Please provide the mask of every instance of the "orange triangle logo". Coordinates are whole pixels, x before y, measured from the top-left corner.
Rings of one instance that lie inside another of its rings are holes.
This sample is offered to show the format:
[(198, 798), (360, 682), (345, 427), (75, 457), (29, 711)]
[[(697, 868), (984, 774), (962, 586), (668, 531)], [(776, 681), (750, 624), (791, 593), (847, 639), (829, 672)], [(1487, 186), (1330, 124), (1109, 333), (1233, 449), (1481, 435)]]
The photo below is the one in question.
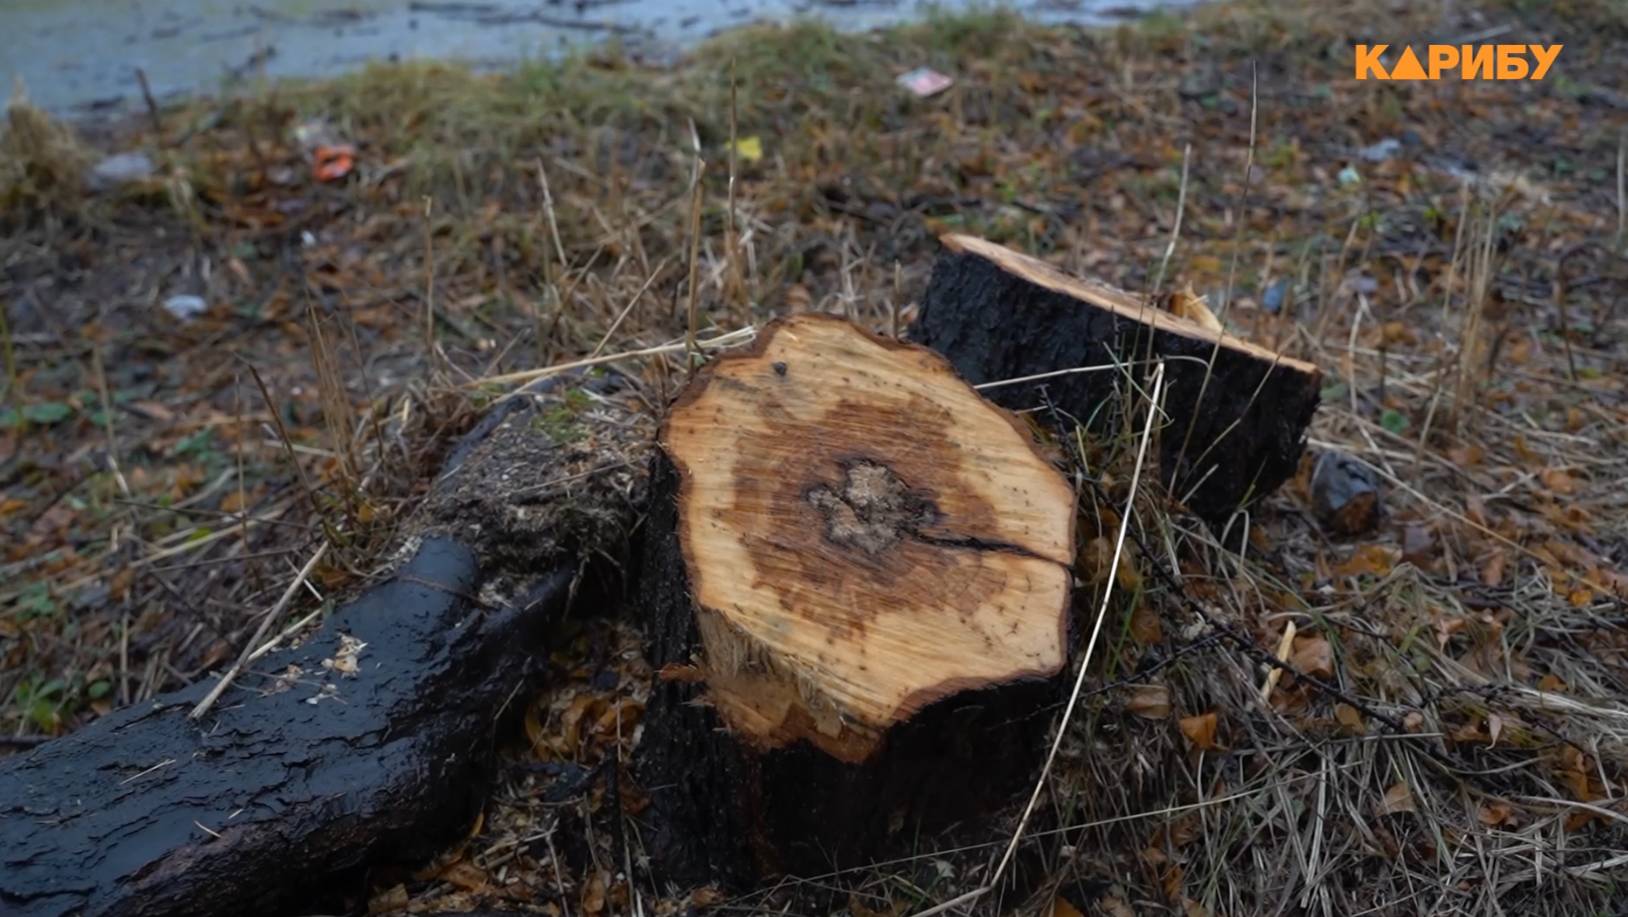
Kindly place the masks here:
[(1390, 73), (1390, 80), (1427, 80), (1427, 75), (1411, 47), (1406, 47)]

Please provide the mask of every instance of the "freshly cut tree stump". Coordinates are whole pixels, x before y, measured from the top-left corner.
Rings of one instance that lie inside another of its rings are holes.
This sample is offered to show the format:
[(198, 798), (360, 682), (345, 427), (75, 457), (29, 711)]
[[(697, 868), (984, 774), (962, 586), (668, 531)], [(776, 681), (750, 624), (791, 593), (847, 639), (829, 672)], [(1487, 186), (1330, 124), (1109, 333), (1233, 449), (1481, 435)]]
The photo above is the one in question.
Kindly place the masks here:
[(743, 882), (782, 872), (805, 874), (864, 863), (898, 840), (984, 811), (1030, 777), (1048, 719), (1040, 704), (1066, 660), (1074, 512), (1073, 492), (1012, 416), (980, 398), (939, 356), (919, 347), (878, 338), (832, 316), (802, 315), (771, 324), (751, 351), (725, 356), (707, 368), (682, 392), (662, 431), (642, 592), (649, 604), (653, 663), (663, 668), (646, 717), (640, 774), (654, 806), (656, 865), (675, 880)]
[[(1151, 373), (1150, 359), (1165, 359), (1167, 423), (1160, 432), (1159, 461), (1162, 478), (1174, 496), (1211, 523), (1224, 523), (1234, 512), (1273, 490), (1295, 472), (1320, 395), (1320, 369), (1144, 303), (1141, 298), (1096, 281), (1076, 279), (1041, 261), (978, 238), (950, 234), (941, 239), (946, 249), (934, 269), (910, 338), (943, 353), (966, 380), (979, 385), (1036, 376), (1041, 378), (983, 389), (993, 401), (1013, 409), (1050, 408), (1066, 419), (1111, 428), (1119, 416), (1119, 394), (1125, 390), (1125, 372), (1142, 379)], [(1114, 364), (1124, 365), (1126, 371), (1062, 372)]]

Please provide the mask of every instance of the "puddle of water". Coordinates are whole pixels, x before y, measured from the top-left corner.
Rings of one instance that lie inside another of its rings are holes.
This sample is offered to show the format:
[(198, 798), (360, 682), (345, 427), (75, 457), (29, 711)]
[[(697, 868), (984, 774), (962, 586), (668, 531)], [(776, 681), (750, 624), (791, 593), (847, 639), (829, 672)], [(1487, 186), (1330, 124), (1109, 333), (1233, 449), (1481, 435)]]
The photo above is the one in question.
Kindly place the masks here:
[[(153, 0), (3, 0), (0, 4), (0, 74), (23, 80), (34, 103), (57, 112), (121, 109), (140, 103), (136, 69), (142, 69), (157, 97), (216, 92), (244, 79), (333, 76), (375, 60), (456, 58), (484, 68), (553, 54), (615, 36), (633, 50), (672, 52), (722, 30), (751, 22), (816, 17), (845, 29), (866, 29), (919, 17), (929, 8), (907, 0), (410, 0), (194, 0), (182, 3)], [(1192, 0), (1028, 0), (1010, 7), (1039, 22), (1094, 23)], [(946, 0), (933, 6), (944, 10), (989, 7), (973, 0)]]

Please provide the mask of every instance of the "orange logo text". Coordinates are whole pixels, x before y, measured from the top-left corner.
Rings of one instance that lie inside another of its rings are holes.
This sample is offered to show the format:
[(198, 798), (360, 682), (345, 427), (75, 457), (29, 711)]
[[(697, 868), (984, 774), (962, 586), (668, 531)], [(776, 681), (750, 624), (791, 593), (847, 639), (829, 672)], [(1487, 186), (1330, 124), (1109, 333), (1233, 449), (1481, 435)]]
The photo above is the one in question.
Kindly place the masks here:
[(1386, 44), (1366, 45), (1355, 45), (1355, 79), (1360, 80), (1417, 81), (1458, 78), (1465, 80), (1542, 80), (1562, 51), (1563, 45), (1515, 44), (1433, 44), (1425, 46), (1422, 56), (1409, 46), (1403, 46), (1399, 52), (1390, 53), (1391, 46)]

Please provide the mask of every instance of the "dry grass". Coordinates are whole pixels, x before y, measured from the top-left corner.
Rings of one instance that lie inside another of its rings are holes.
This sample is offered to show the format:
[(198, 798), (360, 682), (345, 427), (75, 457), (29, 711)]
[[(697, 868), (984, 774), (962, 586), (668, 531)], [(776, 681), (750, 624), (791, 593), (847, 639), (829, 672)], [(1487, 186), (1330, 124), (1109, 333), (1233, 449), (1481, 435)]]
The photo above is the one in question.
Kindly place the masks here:
[[(1628, 837), (1628, 708), (1621, 567), (1628, 556), (1621, 333), (1628, 272), (1607, 246), (1621, 210), (1615, 180), (1623, 118), (1599, 63), (1628, 49), (1628, 25), (1610, 4), (1575, 2), (1560, 10), (1249, 3), (1102, 32), (1038, 29), (999, 14), (956, 18), (860, 37), (804, 26), (729, 35), (674, 69), (641, 68), (610, 51), (492, 78), (434, 64), (406, 66), (168, 113), (166, 196), (101, 202), (94, 221), (14, 221), (2, 246), (11, 422), (0, 431), (9, 551), (0, 588), (0, 690), (15, 745), (228, 665), (321, 539), (340, 549), (274, 624), (279, 633), (370, 573), (452, 432), (543, 366), (616, 361), (656, 409), (682, 381), (688, 341), (738, 341), (772, 314), (811, 309), (847, 314), (878, 330), (909, 323), (941, 230), (980, 233), (1132, 289), (1195, 287), (1223, 304), (1229, 328), (1322, 365), (1329, 378), (1311, 449), (1349, 452), (1386, 482), (1388, 515), (1374, 533), (1335, 537), (1311, 518), (1304, 476), (1219, 535), (1179, 512), (1143, 480), (1120, 566), (1109, 561), (1132, 473), (1135, 435), (1082, 434), (1070, 442), (1082, 500), (1082, 624), (1116, 583), (1080, 704), (1004, 879), (975, 908), (1046, 910), (1059, 895), (1089, 913), (1602, 913), (1619, 897)], [(639, 858), (639, 789), (626, 779), (646, 679), (627, 629), (596, 622), (563, 639), (548, 693), (528, 707), (527, 739), (478, 833), (436, 870), (380, 891), (380, 903), (527, 904), (575, 913), (671, 911), (687, 891), (656, 887)], [(988, 883), (1016, 824), (1017, 812), (882, 868), (793, 881), (738, 898), (694, 897), (734, 911), (910, 913)], [(1349, 81), (1349, 41), (1468, 34), (1501, 24), (1568, 43), (1548, 84), (1377, 86)], [(314, 116), (360, 146), (359, 172), (343, 186), (311, 183), (293, 128)], [(896, 91), (892, 76), (922, 63), (956, 75), (957, 89), (923, 102)], [(216, 307), (191, 325), (168, 320), (158, 303), (190, 284)], [(1292, 622), (1288, 672), (1263, 694), (1271, 658)], [(1398, 157), (1371, 163), (1359, 151), (1383, 137), (1406, 137)], [(730, 136), (761, 138), (763, 160), (735, 159)], [(23, 117), (7, 138), (63, 138)]]

